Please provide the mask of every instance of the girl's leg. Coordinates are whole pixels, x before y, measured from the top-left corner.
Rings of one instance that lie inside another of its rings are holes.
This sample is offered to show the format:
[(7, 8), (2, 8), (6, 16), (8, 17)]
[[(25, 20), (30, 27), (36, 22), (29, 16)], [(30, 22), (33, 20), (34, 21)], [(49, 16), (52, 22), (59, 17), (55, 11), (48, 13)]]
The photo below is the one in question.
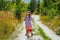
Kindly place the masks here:
[(33, 33), (31, 28), (30, 33), (31, 31), (31, 36), (33, 36)]
[(27, 36), (27, 29), (26, 32), (25, 36)]
[(27, 31), (27, 36), (29, 39), (29, 32), (31, 31)]
[(29, 30), (26, 30), (26, 32), (25, 37), (26, 35), (28, 39), (29, 37)]
[(27, 36), (27, 32), (28, 30), (26, 26), (25, 30), (26, 28), (26, 32), (25, 36)]
[(31, 30), (31, 36), (33, 36), (33, 32)]

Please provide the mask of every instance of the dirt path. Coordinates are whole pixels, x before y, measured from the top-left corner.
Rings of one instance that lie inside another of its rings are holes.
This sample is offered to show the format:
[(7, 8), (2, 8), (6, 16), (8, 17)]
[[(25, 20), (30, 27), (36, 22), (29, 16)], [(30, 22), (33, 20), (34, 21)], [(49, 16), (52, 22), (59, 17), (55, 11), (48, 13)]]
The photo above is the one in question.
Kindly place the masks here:
[(40, 20), (39, 19), (39, 16), (37, 15), (32, 16), (35, 18), (33, 19), (38, 20), (36, 21), (34, 22), (41, 27), (43, 29), (47, 36), (48, 36), (53, 40), (60, 40), (60, 36), (57, 35), (51, 30), (46, 26), (41, 23), (41, 21), (37, 21)]
[[(44, 39), (40, 36), (39, 35), (31, 37), (28, 39), (25, 35), (25, 28), (23, 26), (23, 30), (19, 33), (18, 34), (16, 38), (13, 40), (42, 40)], [(22, 25), (25, 26), (25, 22), (23, 22)]]
[[(60, 40), (60, 36), (57, 36), (54, 32), (44, 25), (39, 21), (37, 20), (39, 20), (39, 16), (38, 15), (34, 15), (32, 16), (34, 19), (35, 23), (41, 27), (44, 31), (48, 37), (49, 37), (53, 40)], [(25, 31), (24, 26), (25, 28), (25, 22), (22, 23), (23, 28), (24, 29), (20, 31), (22, 32), (19, 32), (17, 36), (14, 40), (39, 40), (43, 40), (42, 36), (38, 35), (31, 37), (28, 39), (27, 39), (25, 35)], [(33, 26), (33, 25), (32, 24), (32, 26)]]

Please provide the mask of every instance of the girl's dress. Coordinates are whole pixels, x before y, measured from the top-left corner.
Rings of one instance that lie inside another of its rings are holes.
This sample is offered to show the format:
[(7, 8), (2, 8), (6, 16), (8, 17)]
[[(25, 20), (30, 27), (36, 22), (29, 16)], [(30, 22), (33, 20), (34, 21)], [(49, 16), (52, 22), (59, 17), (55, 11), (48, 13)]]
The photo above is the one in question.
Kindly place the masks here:
[(26, 31), (32, 31), (32, 27), (31, 23), (32, 17), (30, 16), (31, 17), (26, 16), (25, 19), (25, 27)]

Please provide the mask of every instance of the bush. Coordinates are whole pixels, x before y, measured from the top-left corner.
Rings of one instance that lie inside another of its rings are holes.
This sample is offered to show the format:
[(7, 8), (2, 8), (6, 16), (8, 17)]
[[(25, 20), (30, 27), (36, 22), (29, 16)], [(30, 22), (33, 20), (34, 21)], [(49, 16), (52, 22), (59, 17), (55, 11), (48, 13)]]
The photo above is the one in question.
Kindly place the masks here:
[(3, 5), (3, 10), (6, 10), (4, 11), (9, 10), (10, 10), (11, 6), (11, 2), (9, 1), (5, 1)]
[(0, 39), (2, 40), (3, 39), (7, 39), (10, 34), (14, 29), (13, 25), (7, 23), (1, 22), (0, 23), (0, 36), (1, 34)]
[(53, 20), (54, 18), (57, 14), (56, 10), (54, 9), (52, 9), (48, 11), (48, 14), (49, 20)]
[[(49, 18), (51, 18), (47, 15), (48, 16), (40, 16), (41, 18), (40, 19), (42, 22), (44, 24), (55, 32), (57, 31), (55, 30), (59, 27), (57, 26), (60, 26), (60, 16), (57, 15), (55, 16), (54, 17), (51, 21)], [(59, 29), (59, 31), (60, 31), (60, 30)]]
[(19, 22), (17, 21), (12, 13), (7, 11), (8, 12), (0, 11), (0, 40), (10, 40), (8, 39), (10, 34), (14, 31), (15, 28), (17, 23)]
[(60, 28), (59, 26), (56, 30), (56, 34), (60, 35)]

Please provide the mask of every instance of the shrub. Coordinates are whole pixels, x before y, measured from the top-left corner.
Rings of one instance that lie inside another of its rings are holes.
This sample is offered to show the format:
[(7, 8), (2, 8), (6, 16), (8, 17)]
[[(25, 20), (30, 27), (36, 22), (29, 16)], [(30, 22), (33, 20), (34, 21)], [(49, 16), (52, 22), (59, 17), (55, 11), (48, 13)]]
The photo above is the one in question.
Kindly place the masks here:
[(59, 26), (56, 30), (56, 34), (60, 35), (60, 28)]
[(18, 22), (15, 18), (13, 14), (11, 12), (7, 11), (8, 12), (0, 11), (0, 40), (8, 40), (9, 36), (14, 30), (16, 26), (16, 25)]
[[(50, 20), (49, 18), (51, 17), (47, 16), (40, 16), (41, 18), (40, 19), (42, 22), (44, 24), (55, 32), (57, 32), (56, 30), (58, 27), (59, 25), (60, 27), (60, 16), (57, 15), (53, 17), (55, 19)], [(60, 32), (60, 30), (57, 31)], [(57, 34), (58, 34), (59, 33), (57, 33)]]
[(53, 20), (54, 18), (57, 14), (56, 10), (54, 9), (52, 9), (48, 11), (48, 14), (49, 20)]

